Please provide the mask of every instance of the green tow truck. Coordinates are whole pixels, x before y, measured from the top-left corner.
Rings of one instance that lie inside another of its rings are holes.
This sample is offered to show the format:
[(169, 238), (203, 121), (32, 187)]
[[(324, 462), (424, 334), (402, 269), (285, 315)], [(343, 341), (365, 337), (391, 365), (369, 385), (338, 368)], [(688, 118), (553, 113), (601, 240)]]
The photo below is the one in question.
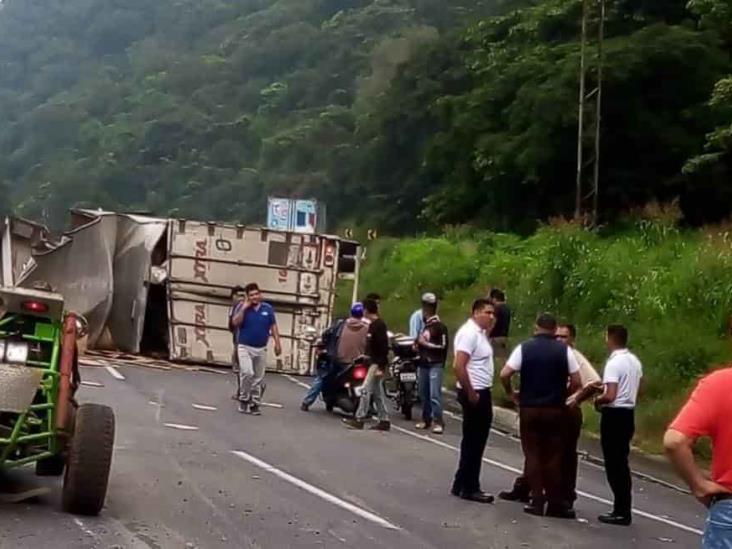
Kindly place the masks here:
[(63, 297), (50, 291), (12, 287), (0, 288), (0, 474), (10, 469), (33, 465), (38, 476), (63, 476), (62, 508), (67, 512), (84, 515), (98, 515), (104, 505), (113, 452), (115, 425), (114, 413), (110, 407), (97, 404), (78, 404), (73, 397), (81, 382), (78, 367), (77, 338), (82, 336), (87, 325), (83, 318), (64, 311)]

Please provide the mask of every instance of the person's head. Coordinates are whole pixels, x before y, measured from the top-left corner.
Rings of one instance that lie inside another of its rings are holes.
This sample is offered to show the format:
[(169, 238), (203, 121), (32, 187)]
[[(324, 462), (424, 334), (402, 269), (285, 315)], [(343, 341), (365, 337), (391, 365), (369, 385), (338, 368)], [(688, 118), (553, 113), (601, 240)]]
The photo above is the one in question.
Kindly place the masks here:
[(377, 307), (379, 305), (381, 301), (381, 297), (379, 294), (375, 293), (371, 293), (367, 294), (365, 299), (364, 304), (366, 300), (371, 300), (377, 303)]
[(494, 287), (490, 292), (489, 299), (492, 303), (496, 304), (505, 302), (505, 295), (503, 291)]
[(365, 312), (365, 316), (370, 319), (377, 318), (379, 313), (379, 305), (377, 301), (373, 299), (367, 298), (363, 301), (363, 305)]
[(486, 298), (480, 298), (473, 301), (472, 312), (472, 320), (482, 329), (490, 331), (495, 324), (495, 314), (494, 307), (490, 300)]
[(627, 347), (628, 339), (628, 331), (623, 325), (615, 324), (613, 325), (609, 325), (606, 330), (606, 342), (609, 349), (611, 350), (623, 349)]
[(555, 335), (557, 328), (557, 323), (556, 319), (552, 314), (548, 313), (542, 313), (537, 316), (535, 324), (535, 334), (546, 334)]
[(252, 304), (256, 305), (262, 302), (262, 298), (260, 289), (256, 283), (250, 283), (245, 286), (244, 289), (246, 296)]
[(574, 347), (575, 342), (576, 338), (576, 327), (572, 324), (559, 324), (557, 328), (555, 333), (555, 337), (560, 341), (570, 346), (570, 347)]
[(421, 297), (421, 303), (422, 311), (424, 318), (430, 318), (436, 314), (437, 310), (438, 302), (437, 298), (435, 294), (430, 292), (426, 292)]
[(350, 314), (352, 318), (358, 319), (362, 319), (364, 315), (364, 305), (360, 302), (355, 302), (351, 307)]
[(231, 294), (231, 299), (235, 302), (243, 299), (246, 297), (246, 293), (243, 287), (239, 285), (232, 287)]

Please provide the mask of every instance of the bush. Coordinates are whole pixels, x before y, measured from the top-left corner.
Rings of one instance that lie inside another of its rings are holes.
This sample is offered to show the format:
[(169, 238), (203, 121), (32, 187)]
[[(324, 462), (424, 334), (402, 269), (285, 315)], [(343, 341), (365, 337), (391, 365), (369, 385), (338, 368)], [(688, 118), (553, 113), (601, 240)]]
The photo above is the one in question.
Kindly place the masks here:
[[(529, 238), (456, 228), (437, 238), (382, 240), (370, 246), (368, 258), (363, 270), (362, 289), (378, 292), (384, 297), (384, 315), (392, 329), (405, 331), (409, 314), (418, 306), (421, 291), (436, 291), (441, 298), (440, 314), (453, 334), (469, 314), (471, 301), (496, 286), (505, 290), (514, 313), (511, 338), (516, 342), (530, 335), (535, 314), (546, 309), (579, 326), (579, 347), (598, 366), (607, 358), (602, 329), (609, 323), (624, 323), (631, 333), (631, 346), (643, 361), (647, 394), (638, 412), (641, 444), (658, 450), (661, 433), (698, 377), (715, 365), (730, 361), (731, 356), (726, 327), (732, 310), (732, 236), (723, 228), (712, 231), (678, 231), (665, 217), (635, 220), (619, 231), (602, 234), (588, 232), (573, 224), (562, 222), (543, 227)], [(588, 425), (595, 425), (590, 414)]]

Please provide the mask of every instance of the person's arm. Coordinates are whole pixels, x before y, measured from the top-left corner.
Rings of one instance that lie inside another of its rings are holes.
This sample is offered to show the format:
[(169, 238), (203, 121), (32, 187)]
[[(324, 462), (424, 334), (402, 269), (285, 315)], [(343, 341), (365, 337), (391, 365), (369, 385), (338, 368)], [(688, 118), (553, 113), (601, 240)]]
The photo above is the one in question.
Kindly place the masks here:
[(270, 328), (270, 332), (274, 340), (274, 350), (276, 356), (280, 356), (282, 353), (281, 339), (277, 323), (274, 321)]
[(231, 323), (235, 328), (239, 328), (242, 325), (245, 314), (251, 303), (247, 300), (243, 300), (238, 303), (231, 321)]
[(717, 494), (729, 492), (726, 488), (704, 476), (695, 461), (693, 453), (693, 448), (696, 439), (672, 428), (667, 429), (664, 438), (664, 447), (666, 454), (676, 471), (687, 484), (698, 501), (707, 507), (711, 504), (712, 497)]
[(595, 403), (596, 407), (598, 407), (613, 403), (617, 397), (620, 374), (616, 362), (611, 359), (606, 365), (603, 377), (604, 391), (600, 396), (596, 398)]
[(515, 375), (516, 371), (511, 368), (507, 363), (500, 373), (500, 379), (506, 395), (510, 397), (514, 402), (518, 403), (518, 392), (513, 389), (511, 381), (512, 377)]
[(467, 396), (470, 403), (475, 405), (479, 400), (479, 396), (472, 386), (467, 369), (467, 365), (470, 359), (470, 355), (466, 352), (462, 350), (458, 350), (455, 355), (453, 366), (456, 378)]
[(522, 362), (522, 353), (521, 344), (513, 350), (500, 374), (501, 383), (507, 395), (517, 404), (519, 403), (519, 391), (513, 389), (511, 381), (514, 375), (521, 370)]
[(579, 373), (580, 369), (579, 364), (572, 349), (568, 347), (567, 350), (567, 355), (569, 379), (569, 393), (574, 394), (582, 388), (581, 378)]

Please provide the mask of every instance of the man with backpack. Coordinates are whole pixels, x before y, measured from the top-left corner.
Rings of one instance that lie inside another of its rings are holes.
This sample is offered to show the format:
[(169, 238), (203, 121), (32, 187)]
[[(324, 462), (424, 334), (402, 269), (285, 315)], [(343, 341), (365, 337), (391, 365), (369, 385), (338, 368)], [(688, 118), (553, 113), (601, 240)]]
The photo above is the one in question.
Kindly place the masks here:
[(329, 376), (336, 375), (342, 366), (348, 364), (358, 357), (364, 354), (366, 347), (368, 325), (364, 320), (364, 308), (362, 304), (357, 302), (351, 308), (350, 316), (347, 320), (339, 319), (322, 334), (321, 343), (325, 348), (328, 359), (317, 365), (316, 376), (301, 405), (301, 411), (308, 411), (320, 394), (324, 383)]

